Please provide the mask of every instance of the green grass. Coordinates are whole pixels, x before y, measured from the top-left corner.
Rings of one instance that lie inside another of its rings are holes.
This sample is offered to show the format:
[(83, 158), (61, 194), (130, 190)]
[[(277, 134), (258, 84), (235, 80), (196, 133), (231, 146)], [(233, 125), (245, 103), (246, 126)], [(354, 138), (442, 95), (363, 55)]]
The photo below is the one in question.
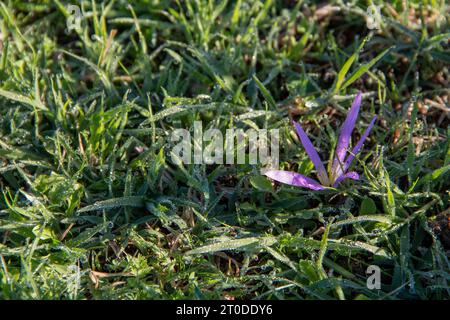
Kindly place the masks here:
[[(84, 15), (79, 29), (66, 33), (67, 2), (5, 0), (0, 7), (0, 299), (323, 299), (446, 299), (450, 298), (449, 171), (450, 166), (449, 93), (449, 6), (442, 0), (373, 2), (381, 6), (381, 30), (370, 32), (366, 26), (366, 9), (370, 1), (330, 1), (330, 6), (319, 10), (314, 3), (278, 0), (238, 1), (193, 0), (187, 1), (144, 0), (136, 1), (77, 1)], [(314, 176), (313, 168), (288, 121), (290, 116), (302, 124), (323, 157), (332, 150), (351, 101), (359, 89), (365, 94), (354, 140), (361, 134), (374, 114), (380, 117), (352, 168), (363, 175), (361, 181), (347, 181), (336, 191), (316, 192), (274, 184), (259, 175), (258, 165), (174, 165), (170, 158), (170, 134), (174, 128), (192, 128), (194, 121), (202, 121), (204, 128), (253, 128), (280, 129), (280, 167)], [(365, 269), (375, 263), (382, 271), (382, 290), (367, 289)]]

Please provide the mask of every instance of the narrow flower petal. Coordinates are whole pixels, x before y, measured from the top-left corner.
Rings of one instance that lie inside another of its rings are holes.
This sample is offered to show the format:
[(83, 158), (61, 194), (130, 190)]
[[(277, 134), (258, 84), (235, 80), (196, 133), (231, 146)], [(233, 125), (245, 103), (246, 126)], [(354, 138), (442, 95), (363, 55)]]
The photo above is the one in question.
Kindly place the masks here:
[(325, 168), (317, 152), (312, 143), (302, 128), (297, 122), (293, 121), (297, 132), (302, 144), (304, 147), (306, 152), (316, 168), (318, 177), (321, 183), (328, 186), (329, 181), (327, 173)]
[(368, 136), (377, 118), (376, 115), (372, 120), (365, 132), (346, 159), (345, 161), (344, 168), (344, 172), (348, 169), (351, 164), (352, 160), (353, 160), (355, 155), (359, 152), (365, 140)]
[(343, 180), (349, 178), (355, 180), (359, 180), (359, 174), (356, 172), (352, 171), (342, 175), (336, 179), (333, 186), (335, 187), (339, 185)]
[(314, 190), (321, 190), (325, 188), (315, 180), (294, 172), (289, 171), (275, 170), (269, 170), (264, 174), (268, 177), (276, 181), (286, 184), (301, 187), (305, 187)]
[(346, 154), (350, 141), (352, 132), (355, 126), (357, 118), (359, 113), (362, 97), (361, 91), (359, 92), (352, 104), (352, 105), (348, 113), (347, 117), (342, 126), (342, 128), (337, 144), (334, 161), (333, 162), (333, 172), (335, 177), (340, 175), (345, 172), (342, 168)]

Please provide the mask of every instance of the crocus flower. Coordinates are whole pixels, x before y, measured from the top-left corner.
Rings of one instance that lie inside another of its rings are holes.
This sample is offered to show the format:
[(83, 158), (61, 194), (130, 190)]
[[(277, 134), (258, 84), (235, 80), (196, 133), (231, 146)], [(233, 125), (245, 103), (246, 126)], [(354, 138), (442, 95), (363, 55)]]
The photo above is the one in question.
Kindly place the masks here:
[(362, 98), (362, 94), (358, 93), (353, 103), (345, 121), (343, 124), (338, 141), (334, 158), (330, 172), (327, 172), (317, 152), (305, 132), (300, 125), (294, 121), (295, 127), (301, 142), (306, 152), (314, 165), (317, 172), (318, 181), (292, 171), (270, 170), (265, 173), (266, 176), (276, 181), (290, 185), (308, 188), (314, 190), (321, 190), (327, 187), (336, 187), (345, 179), (349, 178), (355, 180), (359, 179), (358, 173), (354, 171), (347, 172), (355, 156), (360, 150), (365, 140), (369, 134), (376, 120), (376, 115), (372, 120), (363, 135), (349, 154), (347, 154), (352, 132), (355, 126), (356, 122), (358, 116)]

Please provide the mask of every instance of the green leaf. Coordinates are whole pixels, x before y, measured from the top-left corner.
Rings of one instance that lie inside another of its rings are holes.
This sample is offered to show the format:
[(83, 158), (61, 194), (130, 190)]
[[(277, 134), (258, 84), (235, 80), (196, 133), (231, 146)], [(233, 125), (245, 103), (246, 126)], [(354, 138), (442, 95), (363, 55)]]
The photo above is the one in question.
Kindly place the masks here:
[[(346, 247), (352, 249), (356, 249), (363, 250), (382, 257), (387, 258), (392, 258), (390, 254), (386, 252), (386, 250), (382, 248), (372, 245), (359, 241), (355, 241), (339, 240), (329, 239), (329, 241), (333, 244), (339, 244), (339, 246)], [(332, 248), (332, 246), (329, 247)]]
[(263, 246), (269, 246), (275, 243), (276, 239), (273, 237), (266, 237), (262, 238), (256, 237), (246, 238), (233, 240), (229, 240), (205, 246), (188, 251), (186, 254), (191, 255), (195, 254), (212, 253), (220, 251), (233, 250), (244, 250), (249, 248), (249, 247), (258, 245)]
[(0, 96), (2, 96), (8, 99), (12, 100), (29, 105), (43, 111), (48, 111), (48, 108), (37, 99), (31, 99), (23, 95), (18, 93), (5, 90), (0, 88)]
[(344, 89), (347, 87), (367, 72), (392, 49), (390, 47), (382, 52), (377, 56), (369, 62), (360, 66), (342, 85), (342, 89)]
[(274, 99), (269, 91), (259, 79), (254, 75), (253, 74), (253, 79), (255, 82), (257, 86), (266, 100), (272, 108), (276, 108), (276, 103)]
[(264, 19), (265, 18), (270, 7), (273, 1), (274, 0), (266, 0), (262, 9), (257, 16), (254, 21), (255, 26), (257, 26), (260, 20)]
[(365, 197), (362, 202), (361, 205), (359, 213), (361, 215), (369, 215), (374, 214), (377, 212), (377, 208), (375, 203), (371, 198), (367, 197)]
[(231, 21), (231, 25), (233, 29), (236, 27), (239, 21), (240, 11), (241, 4), (241, 0), (237, 0), (233, 12), (232, 18)]
[(250, 178), (250, 182), (252, 186), (260, 191), (267, 192), (273, 192), (273, 187), (271, 183), (266, 177), (262, 176), (253, 176)]
[(410, 126), (409, 131), (409, 141), (407, 151), (407, 166), (408, 180), (410, 187), (412, 184), (414, 179), (413, 175), (414, 171), (414, 163), (415, 157), (414, 150), (413, 137), (414, 127), (418, 110), (418, 108), (417, 103), (413, 103), (413, 110), (411, 116)]
[(423, 177), (419, 180), (416, 186), (422, 185), (423, 184), (427, 182), (433, 181), (437, 179), (442, 175), (446, 174), (450, 169), (450, 165), (446, 165), (429, 173)]
[(308, 260), (300, 260), (299, 263), (299, 268), (302, 274), (302, 275), (306, 276), (311, 283), (315, 282), (320, 280), (319, 274), (318, 274), (316, 266), (312, 261)]
[(119, 207), (143, 207), (145, 206), (144, 202), (144, 198), (139, 196), (132, 196), (126, 197), (115, 198), (97, 202), (95, 204), (87, 206), (77, 211), (79, 213), (91, 211), (112, 209)]
[(362, 42), (357, 49), (356, 52), (349, 57), (340, 70), (337, 76), (333, 91), (333, 94), (337, 93), (341, 88), (341, 86), (350, 68), (354, 62), (358, 57), (360, 52), (367, 41), (368, 39), (368, 35)]
[(334, 227), (341, 226), (351, 224), (365, 222), (379, 222), (384, 223), (391, 224), (391, 220), (389, 217), (380, 215), (364, 215), (364, 216), (349, 218), (351, 219), (346, 219), (335, 223), (331, 226)]
[(109, 93), (113, 93), (115, 96), (119, 96), (116, 90), (105, 71), (104, 71), (96, 65), (87, 59), (83, 57), (81, 57), (77, 55), (65, 50), (61, 50), (64, 54), (68, 55), (82, 62), (91, 68), (96, 72), (100, 79), (103, 84)]
[(387, 199), (387, 208), (386, 208), (389, 214), (394, 217), (396, 215), (395, 198), (392, 191), (390, 178), (388, 173), (386, 169), (382, 169), (384, 170), (384, 176), (386, 189)]
[(267, 251), (267, 252), (271, 254), (274, 258), (283, 263), (287, 265), (295, 271), (297, 271), (297, 267), (296, 266), (287, 256), (280, 252), (276, 250), (271, 248), (271, 247), (266, 246), (264, 247)]

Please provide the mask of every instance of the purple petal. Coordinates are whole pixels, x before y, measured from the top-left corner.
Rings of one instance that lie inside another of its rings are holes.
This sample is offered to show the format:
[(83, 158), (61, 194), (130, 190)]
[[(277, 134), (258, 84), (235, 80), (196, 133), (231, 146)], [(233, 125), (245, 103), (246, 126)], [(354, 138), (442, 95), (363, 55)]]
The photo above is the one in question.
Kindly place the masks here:
[(269, 170), (264, 174), (268, 177), (276, 181), (286, 184), (295, 186), (304, 187), (314, 190), (319, 190), (326, 189), (315, 180), (294, 172), (289, 171), (275, 170)]
[(342, 126), (342, 130), (338, 139), (335, 156), (333, 164), (333, 168), (334, 176), (338, 176), (344, 172), (341, 167), (343, 166), (346, 154), (350, 141), (352, 132), (356, 122), (361, 104), (362, 96), (361, 92), (359, 92), (354, 100), (350, 109), (348, 113), (347, 117)]
[(335, 187), (339, 185), (343, 180), (349, 178), (355, 180), (359, 180), (359, 174), (356, 172), (352, 171), (342, 175), (337, 178), (333, 185)]
[(325, 168), (317, 152), (312, 144), (310, 140), (302, 128), (297, 122), (293, 121), (295, 127), (302, 144), (304, 147), (306, 152), (316, 168), (318, 177), (321, 183), (327, 185), (329, 181)]
[(353, 149), (351, 153), (350, 153), (345, 161), (344, 168), (344, 172), (348, 169), (354, 157), (360, 150), (365, 140), (368, 136), (377, 118), (376, 115), (372, 120), (365, 132)]

